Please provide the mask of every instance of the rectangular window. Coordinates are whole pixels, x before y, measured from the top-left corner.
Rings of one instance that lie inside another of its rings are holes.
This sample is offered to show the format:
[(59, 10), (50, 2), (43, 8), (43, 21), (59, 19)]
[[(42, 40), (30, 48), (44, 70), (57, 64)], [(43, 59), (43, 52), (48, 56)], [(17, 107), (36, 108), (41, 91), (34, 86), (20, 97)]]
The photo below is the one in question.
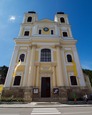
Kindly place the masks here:
[(72, 85), (77, 85), (77, 83), (76, 76), (70, 76), (71, 84)]
[(39, 30), (39, 34), (41, 34), (41, 30)]
[(29, 36), (29, 31), (25, 31), (24, 36)]
[(51, 30), (51, 35), (53, 35), (53, 30)]
[(63, 32), (63, 37), (68, 37), (68, 36), (67, 32)]

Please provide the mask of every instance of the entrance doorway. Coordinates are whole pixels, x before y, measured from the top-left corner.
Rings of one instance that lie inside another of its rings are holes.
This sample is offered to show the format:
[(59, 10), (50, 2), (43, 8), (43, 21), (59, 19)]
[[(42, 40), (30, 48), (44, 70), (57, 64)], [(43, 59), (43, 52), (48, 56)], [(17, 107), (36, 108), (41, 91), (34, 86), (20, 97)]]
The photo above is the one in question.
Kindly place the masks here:
[(50, 77), (42, 77), (41, 82), (41, 97), (46, 97), (44, 98), (49, 97), (50, 97)]

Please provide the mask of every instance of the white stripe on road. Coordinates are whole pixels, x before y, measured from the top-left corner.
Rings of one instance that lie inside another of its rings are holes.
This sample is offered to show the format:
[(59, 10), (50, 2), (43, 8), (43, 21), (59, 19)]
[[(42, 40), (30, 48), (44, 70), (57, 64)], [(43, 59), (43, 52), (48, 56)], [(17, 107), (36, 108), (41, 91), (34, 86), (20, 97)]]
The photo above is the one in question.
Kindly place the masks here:
[(90, 112), (71, 112), (63, 113), (61, 114), (66, 115), (69, 114), (67, 115), (72, 114), (85, 114), (92, 113), (92, 111), (88, 111)]
[(53, 115), (54, 114), (58, 115), (62, 113), (60, 112), (55, 108), (34, 108), (31, 114), (31, 115), (35, 115), (40, 114), (38, 115), (42, 115), (46, 114), (44, 115), (51, 114)]

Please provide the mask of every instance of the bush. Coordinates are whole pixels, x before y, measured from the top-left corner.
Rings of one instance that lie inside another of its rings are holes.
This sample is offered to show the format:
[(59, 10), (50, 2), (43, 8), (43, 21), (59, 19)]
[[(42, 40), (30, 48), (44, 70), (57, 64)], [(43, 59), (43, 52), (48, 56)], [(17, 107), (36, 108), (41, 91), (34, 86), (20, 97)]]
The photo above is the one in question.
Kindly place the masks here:
[(24, 102), (24, 99), (22, 98), (1, 98), (1, 102)]

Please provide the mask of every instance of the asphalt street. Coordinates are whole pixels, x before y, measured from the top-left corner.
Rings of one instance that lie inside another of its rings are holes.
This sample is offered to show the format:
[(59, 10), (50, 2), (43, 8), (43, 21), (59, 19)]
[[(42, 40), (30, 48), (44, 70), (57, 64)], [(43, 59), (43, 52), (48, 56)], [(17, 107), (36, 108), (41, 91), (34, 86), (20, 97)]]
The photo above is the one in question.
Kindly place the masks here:
[(87, 106), (83, 107), (73, 107), (69, 106), (71, 107), (52, 107), (54, 108), (48, 107), (44, 107), (40, 108), (42, 107), (32, 108), (0, 108), (0, 115), (92, 115), (92, 107), (85, 107)]

